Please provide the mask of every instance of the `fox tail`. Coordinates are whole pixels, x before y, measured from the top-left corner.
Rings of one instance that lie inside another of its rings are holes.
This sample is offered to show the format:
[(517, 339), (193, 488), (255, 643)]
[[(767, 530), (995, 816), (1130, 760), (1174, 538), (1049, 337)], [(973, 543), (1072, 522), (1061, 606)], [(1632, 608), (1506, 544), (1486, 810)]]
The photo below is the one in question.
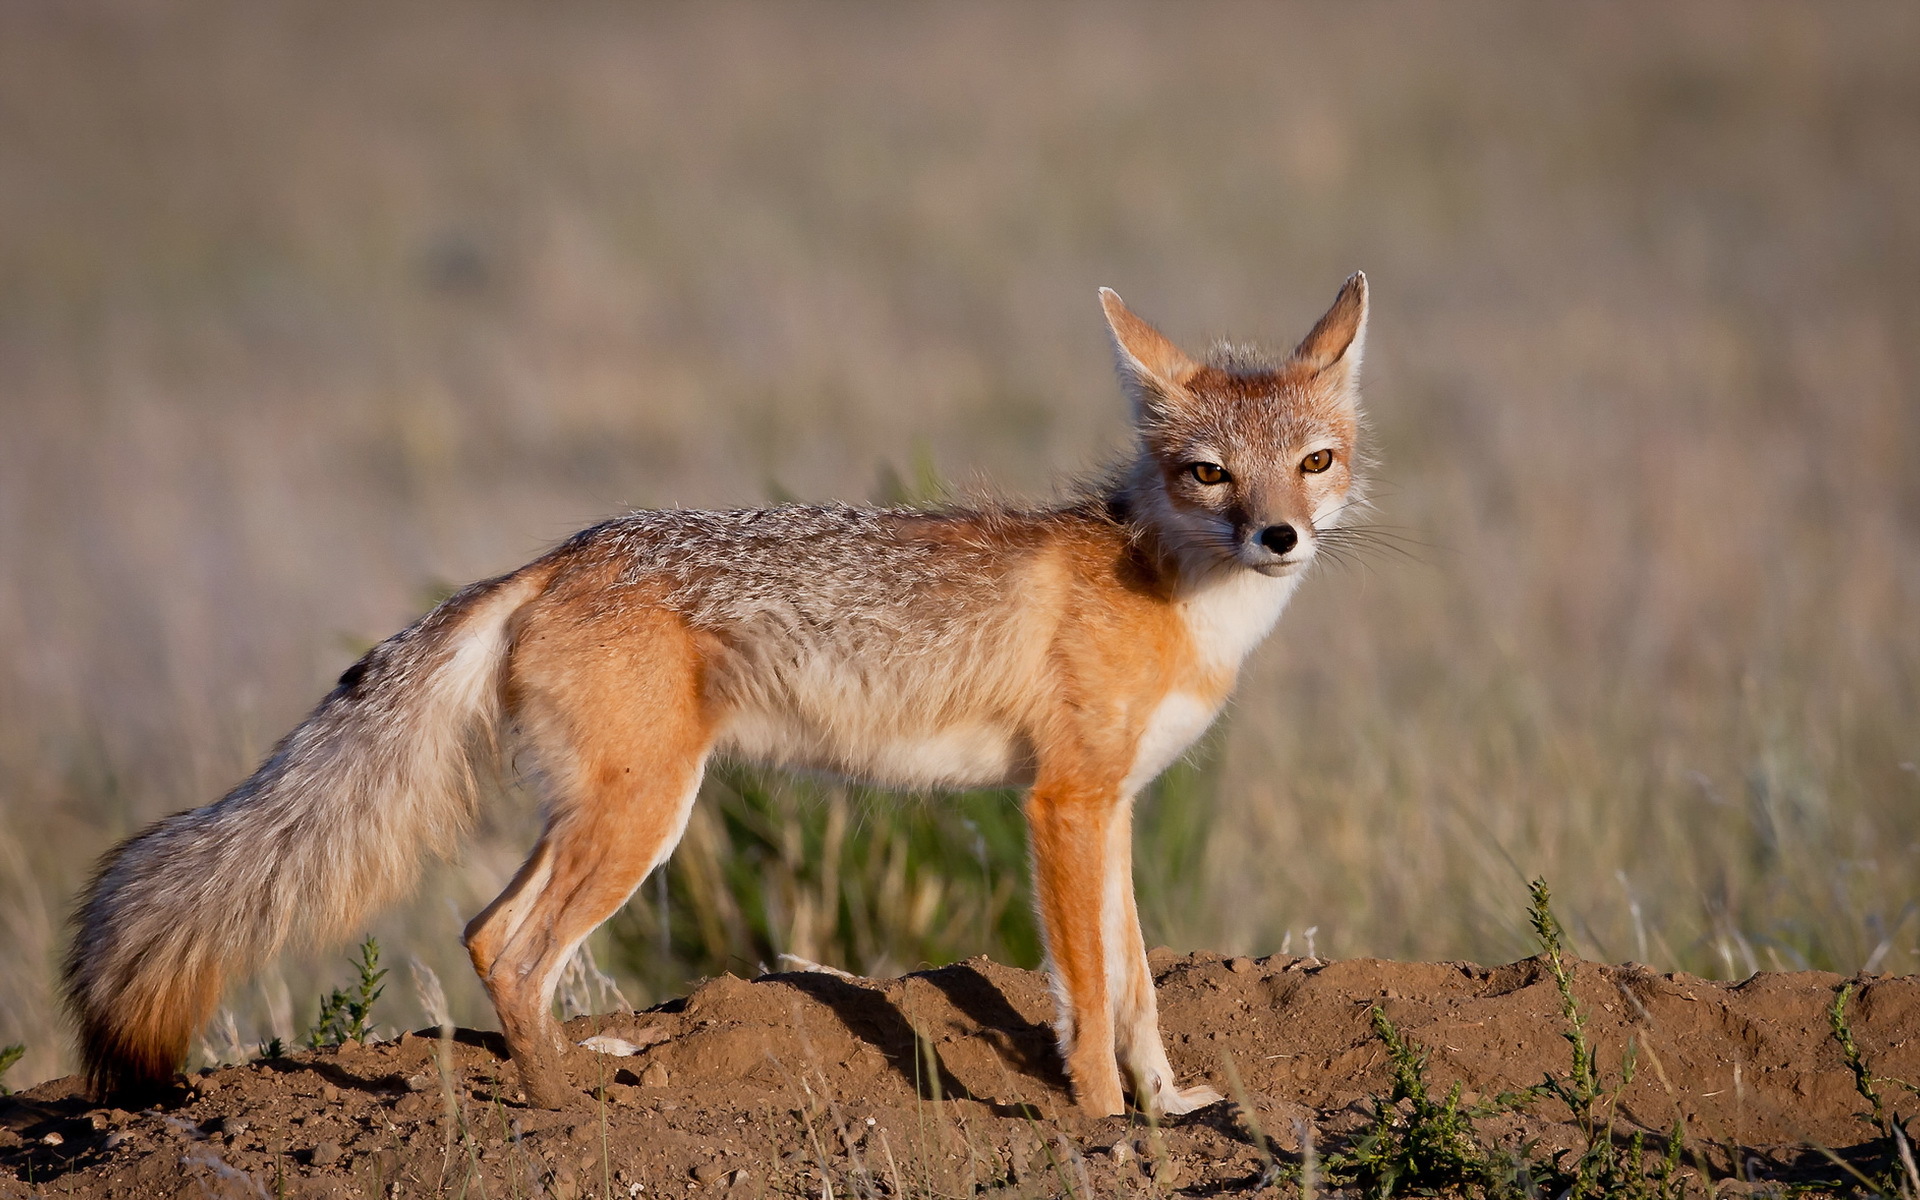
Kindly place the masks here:
[(474, 753), (500, 726), (503, 675), (513, 615), (544, 588), (552, 571), (535, 567), (470, 586), (364, 656), (300, 725), (282, 739), (255, 773), (216, 803), (165, 818), (106, 854), (76, 911), (74, 937), (64, 968), (64, 992), (89, 1084), (98, 1094), (164, 1085), (183, 1064), (191, 1037), (206, 1022), (230, 979), (247, 975), (292, 940), (323, 942), (348, 934), (369, 914), (413, 886), (424, 850), (450, 854), (472, 819)]

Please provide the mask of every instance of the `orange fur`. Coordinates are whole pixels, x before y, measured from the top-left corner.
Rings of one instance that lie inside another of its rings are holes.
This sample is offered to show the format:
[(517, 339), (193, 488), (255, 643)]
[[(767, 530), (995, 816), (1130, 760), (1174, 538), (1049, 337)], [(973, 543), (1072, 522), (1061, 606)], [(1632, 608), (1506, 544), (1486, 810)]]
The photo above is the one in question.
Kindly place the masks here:
[(578, 943), (616, 911), (679, 840), (713, 737), (713, 723), (701, 694), (699, 641), (680, 618), (656, 608), (592, 614), (595, 595), (577, 580), (542, 597), (525, 611), (511, 654), (507, 683), (510, 709), (545, 757), (538, 768), (554, 777), (546, 830), (528, 861), (505, 892), (470, 923), (466, 934), (470, 955), (500, 1016), (508, 1044), (534, 1103), (557, 1107), (565, 1098), (558, 1065), (562, 1042), (549, 1008), (555, 978)]

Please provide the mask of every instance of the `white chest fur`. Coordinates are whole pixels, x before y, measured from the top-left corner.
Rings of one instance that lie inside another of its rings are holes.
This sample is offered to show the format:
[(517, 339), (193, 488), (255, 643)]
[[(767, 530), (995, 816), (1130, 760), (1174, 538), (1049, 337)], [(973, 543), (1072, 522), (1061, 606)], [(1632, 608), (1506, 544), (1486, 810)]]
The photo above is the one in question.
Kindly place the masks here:
[(1148, 719), (1135, 750), (1133, 763), (1123, 784), (1123, 792), (1130, 795), (1136, 793), (1164, 770), (1204, 732), (1218, 714), (1220, 706), (1187, 692), (1172, 692), (1162, 700)]
[[(1232, 573), (1181, 601), (1181, 611), (1204, 667), (1215, 672), (1235, 673), (1246, 656), (1270, 631), (1297, 584), (1297, 575), (1275, 579), (1249, 571)], [(1164, 698), (1150, 716), (1142, 732), (1124, 787), (1129, 794), (1138, 791), (1165, 769), (1201, 735), (1218, 715), (1220, 704), (1190, 692), (1175, 691)]]
[(1204, 665), (1216, 671), (1235, 672), (1250, 651), (1268, 635), (1301, 578), (1299, 572), (1276, 578), (1245, 570), (1234, 570), (1200, 588), (1179, 602), (1182, 614)]

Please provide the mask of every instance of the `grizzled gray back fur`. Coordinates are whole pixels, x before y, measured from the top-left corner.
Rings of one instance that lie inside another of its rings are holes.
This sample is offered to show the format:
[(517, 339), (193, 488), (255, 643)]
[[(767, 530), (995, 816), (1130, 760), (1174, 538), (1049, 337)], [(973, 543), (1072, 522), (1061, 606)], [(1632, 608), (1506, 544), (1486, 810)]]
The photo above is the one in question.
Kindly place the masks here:
[(864, 662), (883, 669), (885, 660), (915, 660), (978, 636), (973, 626), (996, 615), (997, 600), (1018, 560), (1006, 553), (1016, 525), (1032, 525), (1036, 517), (991, 509), (951, 511), (788, 505), (763, 510), (635, 512), (589, 531), (580, 538), (595, 559), (604, 556), (622, 563), (622, 581), (644, 588), (698, 629), (724, 632), (744, 674), (767, 680), (807, 661)]

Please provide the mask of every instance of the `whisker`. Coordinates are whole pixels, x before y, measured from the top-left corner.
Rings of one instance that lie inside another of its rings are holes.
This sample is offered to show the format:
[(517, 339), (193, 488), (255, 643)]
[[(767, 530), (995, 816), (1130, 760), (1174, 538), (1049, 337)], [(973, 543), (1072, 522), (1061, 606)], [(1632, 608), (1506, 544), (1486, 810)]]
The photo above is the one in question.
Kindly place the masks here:
[(1407, 527), (1370, 523), (1360, 524), (1338, 524), (1327, 527), (1322, 532), (1332, 534), (1346, 534), (1387, 538), (1396, 540), (1418, 542), (1418, 540)]
[(1363, 499), (1346, 501), (1329, 512), (1328, 517), (1333, 517), (1348, 511), (1365, 511), (1372, 507), (1371, 503)]
[(1341, 537), (1322, 537), (1322, 543), (1339, 546), (1357, 551), (1384, 553), (1418, 560), (1422, 557), (1420, 552), (1435, 549), (1425, 544), (1408, 539), (1360, 535)]
[(1427, 563), (1424, 553), (1442, 549), (1408, 535), (1395, 527), (1374, 525), (1353, 525), (1322, 530), (1319, 535), (1321, 547), (1329, 551), (1343, 552), (1356, 559), (1389, 556), (1412, 562)]
[(1323, 531), (1329, 533), (1348, 533), (1385, 538), (1422, 544), (1406, 527), (1370, 523), (1335, 525)]

